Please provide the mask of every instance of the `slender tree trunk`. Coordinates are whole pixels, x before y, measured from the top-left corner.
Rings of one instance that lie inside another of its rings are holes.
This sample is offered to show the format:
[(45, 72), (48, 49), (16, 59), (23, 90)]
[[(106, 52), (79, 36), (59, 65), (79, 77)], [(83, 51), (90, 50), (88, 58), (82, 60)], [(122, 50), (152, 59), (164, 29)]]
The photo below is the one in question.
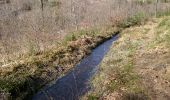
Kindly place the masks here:
[(156, 5), (155, 10), (155, 17), (157, 17), (158, 7), (158, 0), (156, 0), (156, 2), (155, 7)]
[(44, 4), (43, 0), (40, 0), (42, 13), (42, 29), (41, 30), (44, 34), (44, 12), (43, 14), (44, 10)]
[(43, 12), (44, 9), (44, 5), (43, 0), (39, 1), (41, 2), (41, 8)]

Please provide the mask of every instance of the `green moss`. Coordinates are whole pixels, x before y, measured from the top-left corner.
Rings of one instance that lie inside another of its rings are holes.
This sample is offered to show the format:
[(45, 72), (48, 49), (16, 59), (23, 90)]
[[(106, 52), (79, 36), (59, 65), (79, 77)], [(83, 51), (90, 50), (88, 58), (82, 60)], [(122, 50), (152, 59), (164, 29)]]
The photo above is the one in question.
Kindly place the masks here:
[(98, 100), (99, 98), (98, 97), (93, 95), (89, 95), (88, 98), (88, 100)]

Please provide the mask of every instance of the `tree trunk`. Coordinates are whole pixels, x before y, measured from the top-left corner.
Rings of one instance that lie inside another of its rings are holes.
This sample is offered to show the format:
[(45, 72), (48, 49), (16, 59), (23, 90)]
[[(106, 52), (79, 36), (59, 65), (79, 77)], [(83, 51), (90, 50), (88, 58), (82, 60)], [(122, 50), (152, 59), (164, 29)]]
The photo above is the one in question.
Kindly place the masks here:
[(41, 8), (43, 12), (44, 9), (44, 5), (43, 0), (39, 1), (41, 2)]
[(156, 0), (156, 4), (154, 5), (156, 5), (155, 10), (155, 17), (157, 17), (158, 7), (158, 0)]

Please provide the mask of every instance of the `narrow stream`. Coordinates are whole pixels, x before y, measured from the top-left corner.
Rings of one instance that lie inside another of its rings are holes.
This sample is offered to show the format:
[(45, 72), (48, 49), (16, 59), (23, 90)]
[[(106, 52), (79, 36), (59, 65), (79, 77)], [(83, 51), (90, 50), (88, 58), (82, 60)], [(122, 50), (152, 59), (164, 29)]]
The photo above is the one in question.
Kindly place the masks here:
[(101, 62), (104, 56), (108, 51), (110, 47), (111, 46), (113, 41), (114, 41), (118, 38), (117, 34), (116, 36), (114, 36), (109, 40), (100, 45), (92, 51), (92, 53), (81, 61), (75, 68), (63, 77), (55, 81), (51, 86), (47, 86), (41, 91), (35, 95), (33, 96), (33, 100), (79, 100), (79, 97), (86, 93), (90, 88), (89, 81), (90, 79), (95, 73), (98, 68), (99, 63)]

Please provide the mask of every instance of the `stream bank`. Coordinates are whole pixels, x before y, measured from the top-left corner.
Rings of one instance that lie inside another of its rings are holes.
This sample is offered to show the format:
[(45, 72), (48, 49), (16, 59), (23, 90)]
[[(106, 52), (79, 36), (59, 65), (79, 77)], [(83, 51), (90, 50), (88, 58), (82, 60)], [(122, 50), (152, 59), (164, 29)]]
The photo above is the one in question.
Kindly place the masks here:
[(82, 59), (92, 52), (90, 51), (105, 41), (109, 39), (114, 35), (119, 33), (120, 29), (112, 29), (114, 30), (104, 31), (88, 31), (76, 33), (72, 34), (69, 38), (67, 37), (62, 41), (61, 45), (60, 45), (53, 49), (48, 51), (40, 52), (36, 53), (35, 55), (29, 56), (3, 67), (0, 67), (0, 75), (1, 73), (0, 80), (0, 89), (3, 99), (9, 99), (7, 98), (18, 99), (31, 99), (32, 95), (36, 93), (39, 90), (45, 85), (54, 80), (62, 76), (75, 66)]
[(145, 23), (144, 25), (131, 27), (126, 29), (121, 32), (120, 37), (116, 42), (114, 42), (112, 47), (101, 62), (98, 73), (94, 77), (91, 82), (93, 89), (84, 96), (82, 100), (169, 100), (170, 98), (170, 27), (170, 16), (166, 16), (159, 18), (154, 18)]
[(93, 50), (91, 54), (84, 58), (80, 63), (76, 65), (76, 67), (63, 77), (58, 80), (57, 80), (51, 85), (46, 87), (41, 91), (34, 96), (33, 99), (34, 100), (47, 100), (51, 99), (58, 100), (79, 100), (79, 97), (86, 93), (90, 88), (90, 86), (89, 81), (94, 74), (97, 70), (98, 69), (98, 65), (101, 61), (106, 53), (107, 53), (109, 49), (112, 44), (112, 42), (116, 40), (118, 37), (118, 35), (114, 35), (112, 38), (101, 44)]

